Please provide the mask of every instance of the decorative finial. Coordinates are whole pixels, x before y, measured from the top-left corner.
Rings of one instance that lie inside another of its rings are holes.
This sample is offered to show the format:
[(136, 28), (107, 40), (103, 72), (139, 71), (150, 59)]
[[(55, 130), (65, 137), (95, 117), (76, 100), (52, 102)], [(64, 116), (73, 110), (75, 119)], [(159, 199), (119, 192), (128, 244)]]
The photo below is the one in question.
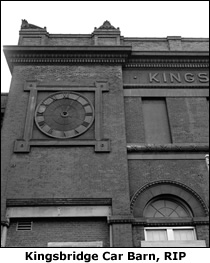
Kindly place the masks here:
[[(22, 20), (21, 29), (44, 29), (42, 28), (32, 24), (29, 24), (27, 20), (23, 19)], [(46, 27), (43, 28), (46, 29)]]
[(112, 27), (111, 23), (107, 20), (103, 23), (104, 24), (97, 29), (107, 29), (105, 30), (114, 29), (116, 30), (116, 29), (113, 25)]

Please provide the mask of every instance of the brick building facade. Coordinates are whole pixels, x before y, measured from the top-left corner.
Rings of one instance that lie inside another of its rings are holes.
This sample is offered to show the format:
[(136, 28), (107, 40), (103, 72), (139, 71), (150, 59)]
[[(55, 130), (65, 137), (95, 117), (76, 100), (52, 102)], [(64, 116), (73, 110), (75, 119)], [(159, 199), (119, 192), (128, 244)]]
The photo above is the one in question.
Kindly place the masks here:
[(205, 158), (209, 150), (209, 102), (208, 39), (196, 39), (176, 37), (158, 38), (128, 38), (121, 36), (119, 28), (115, 28), (107, 20), (100, 28), (95, 28), (92, 34), (49, 34), (46, 29), (30, 24), (23, 19), (17, 46), (5, 46), (4, 51), (12, 76), (9, 94), (2, 94), (2, 166), (2, 212), (2, 246), (10, 247), (27, 246), (33, 247), (74, 246), (141, 247), (208, 246), (208, 205), (209, 187), (208, 166)]

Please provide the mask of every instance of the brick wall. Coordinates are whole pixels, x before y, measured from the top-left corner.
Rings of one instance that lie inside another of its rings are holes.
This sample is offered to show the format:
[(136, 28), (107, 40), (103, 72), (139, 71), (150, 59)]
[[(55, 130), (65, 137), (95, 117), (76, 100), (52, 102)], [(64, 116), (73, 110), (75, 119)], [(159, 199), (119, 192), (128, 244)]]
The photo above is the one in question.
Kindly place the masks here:
[(132, 241), (132, 225), (128, 223), (124, 224), (125, 223), (116, 223), (118, 224), (113, 224), (113, 246), (116, 247), (131, 247), (133, 246)]
[(140, 97), (125, 97), (125, 108), (126, 128), (126, 133), (127, 143), (137, 142), (140, 143), (145, 143), (145, 138), (144, 123), (142, 107), (142, 101)]
[(106, 219), (98, 218), (61, 218), (63, 219), (44, 218), (42, 219), (39, 218), (35, 219), (31, 219), (33, 222), (32, 231), (16, 231), (17, 220), (13, 219), (8, 230), (8, 234), (6, 246), (9, 247), (47, 247), (47, 242), (80, 242), (103, 241), (103, 247), (109, 247), (109, 228)]
[(207, 100), (206, 98), (167, 98), (167, 104), (168, 110), (173, 142), (176, 143), (208, 143), (209, 139), (209, 112)]
[(164, 180), (172, 180), (183, 183), (192, 189), (200, 195), (203, 199), (208, 204), (209, 200), (208, 193), (208, 171), (204, 160), (143, 160), (129, 160), (129, 170), (130, 188), (130, 192), (131, 196), (140, 188), (144, 185), (148, 183), (153, 181)]
[(91, 37), (64, 37), (60, 36), (62, 37), (51, 37), (47, 39), (47, 45), (52, 46), (83, 46), (87, 45), (88, 46), (92, 45), (92, 41)]
[(140, 226), (133, 226), (132, 230), (133, 236), (133, 246), (136, 247), (141, 247), (141, 241), (144, 240), (145, 240), (144, 233), (144, 227)]
[(209, 226), (207, 225), (198, 225), (197, 227), (196, 225), (196, 229), (197, 239), (200, 240), (205, 240), (206, 242), (206, 246), (209, 247)]
[[(194, 97), (186, 98), (177, 98), (174, 97), (170, 98), (166, 98), (167, 103), (167, 107), (169, 118), (170, 127), (172, 138), (172, 143), (208, 143), (209, 139), (209, 112), (207, 98), (192, 98)], [(126, 128), (127, 143), (145, 143), (144, 128), (144, 123), (142, 107), (142, 102), (140, 97), (125, 97), (125, 106)]]
[[(112, 198), (113, 210), (113, 214), (125, 214), (130, 212), (129, 189), (127, 173), (125, 130), (125, 123), (123, 99), (122, 78), (122, 69), (118, 66), (16, 66), (13, 71), (13, 77), (8, 102), (8, 113), (2, 129), (2, 148), (5, 152), (2, 156), (2, 173), (8, 182), (7, 187), (7, 198), (108, 198)], [(29, 92), (23, 92), (24, 81), (34, 79), (43, 83), (43, 81), (57, 83), (61, 81), (72, 84), (78, 84), (93, 85), (96, 80), (107, 79), (110, 83), (109, 87), (111, 91), (103, 93), (103, 137), (111, 139), (111, 153), (94, 153), (94, 147), (32, 147), (30, 153), (22, 154), (17, 154), (13, 153), (15, 139), (21, 139), (23, 135), (28, 102)]]

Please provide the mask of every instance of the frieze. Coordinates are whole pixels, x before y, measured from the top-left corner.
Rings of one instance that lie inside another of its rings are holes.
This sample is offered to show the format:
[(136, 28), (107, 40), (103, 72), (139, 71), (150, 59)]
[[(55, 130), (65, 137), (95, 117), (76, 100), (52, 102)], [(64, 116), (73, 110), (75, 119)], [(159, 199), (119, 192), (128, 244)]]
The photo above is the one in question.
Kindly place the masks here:
[(162, 70), (158, 70), (154, 68), (148, 69), (149, 70), (143, 69), (141, 70), (136, 68), (131, 70), (127, 69), (123, 69), (123, 77), (124, 83), (125, 85), (132, 84), (136, 84), (143, 85), (141, 84), (160, 85), (183, 85), (181, 84), (190, 85), (195, 84), (202, 85), (209, 84), (209, 72), (208, 70), (203, 68), (195, 69), (188, 69), (190, 70), (184, 69), (185, 70), (177, 69), (168, 69), (166, 68)]
[(165, 144), (161, 145), (153, 144), (127, 144), (127, 151), (130, 152), (172, 152), (208, 152), (209, 150), (209, 145), (207, 144)]

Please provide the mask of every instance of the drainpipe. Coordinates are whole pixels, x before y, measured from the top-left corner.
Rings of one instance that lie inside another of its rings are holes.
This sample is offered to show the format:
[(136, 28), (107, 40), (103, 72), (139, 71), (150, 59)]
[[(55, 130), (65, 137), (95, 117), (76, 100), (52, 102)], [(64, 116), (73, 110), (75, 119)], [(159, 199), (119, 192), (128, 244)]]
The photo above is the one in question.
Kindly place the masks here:
[(2, 228), (1, 243), (1, 247), (5, 247), (6, 246), (7, 232), (9, 225), (9, 219), (5, 220), (7, 221), (1, 221)]
[(208, 170), (209, 170), (209, 155), (208, 153), (205, 157)]
[(113, 228), (112, 224), (109, 225), (110, 235), (110, 247), (113, 247)]

